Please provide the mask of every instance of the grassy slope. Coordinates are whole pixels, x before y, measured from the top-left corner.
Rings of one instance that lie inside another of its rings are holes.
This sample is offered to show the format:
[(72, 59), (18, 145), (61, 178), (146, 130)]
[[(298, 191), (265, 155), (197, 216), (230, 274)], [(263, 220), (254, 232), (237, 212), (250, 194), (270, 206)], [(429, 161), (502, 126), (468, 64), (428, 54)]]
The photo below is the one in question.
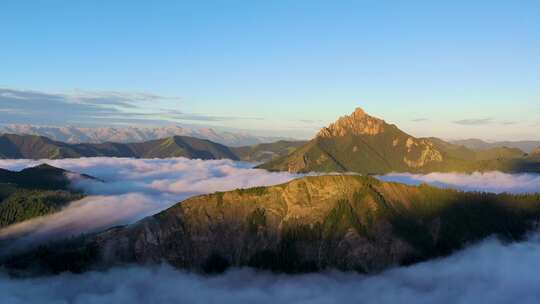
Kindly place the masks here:
[(251, 162), (266, 162), (275, 159), (279, 157), (288, 155), (294, 151), (297, 148), (305, 144), (307, 141), (288, 141), (282, 140), (277, 142), (269, 143), (264, 143), (250, 146), (236, 147), (231, 148), (233, 152), (237, 155), (240, 160)]
[(116, 143), (88, 144), (69, 144), (51, 140), (45, 137), (38, 136), (5, 134), (0, 137), (0, 158), (7, 158), (53, 159), (87, 157), (99, 156), (120, 157), (151, 158), (177, 157), (182, 156), (190, 158), (215, 159), (224, 158), (237, 159), (233, 152), (226, 146), (209, 141), (190, 137), (179, 136), (139, 143), (130, 143), (126, 144)]
[[(332, 268), (365, 272), (377, 271), (398, 264), (408, 264), (448, 254), (478, 240), (494, 235), (506, 240), (519, 240), (540, 220), (540, 194), (520, 195), (473, 193), (439, 189), (424, 185), (416, 187), (395, 183), (382, 182), (370, 177), (333, 175), (301, 178), (281, 185), (216, 193), (194, 197), (133, 225), (113, 229), (81, 241), (75, 246), (50, 246), (6, 262), (8, 267), (23, 268), (38, 264), (53, 271), (89, 269), (92, 265), (88, 259), (108, 265), (125, 262), (144, 263), (158, 263), (164, 260), (175, 266), (211, 272), (222, 270), (230, 265), (245, 266), (289, 272), (301, 272)], [(67, 263), (50, 265), (58, 256), (62, 256)]]
[[(451, 144), (435, 138), (419, 139), (431, 142), (434, 148), (439, 151), (443, 157), (443, 162), (432, 162), (422, 167), (416, 168), (408, 166), (404, 161), (405, 156), (415, 159), (421, 154), (421, 149), (413, 146), (410, 152), (403, 143), (411, 137), (394, 126), (390, 126), (386, 131), (375, 136), (354, 136), (350, 135), (330, 138), (316, 138), (310, 141), (292, 153), (275, 159), (258, 167), (273, 171), (309, 172), (356, 172), (366, 174), (382, 174), (392, 172), (418, 172), (422, 173), (438, 171), (446, 172), (451, 171), (465, 172), (498, 170), (506, 172), (540, 172), (540, 163), (537, 158), (529, 157), (519, 149), (509, 148), (495, 148), (484, 150), (473, 150), (460, 146)], [(395, 140), (398, 144), (394, 145)]]

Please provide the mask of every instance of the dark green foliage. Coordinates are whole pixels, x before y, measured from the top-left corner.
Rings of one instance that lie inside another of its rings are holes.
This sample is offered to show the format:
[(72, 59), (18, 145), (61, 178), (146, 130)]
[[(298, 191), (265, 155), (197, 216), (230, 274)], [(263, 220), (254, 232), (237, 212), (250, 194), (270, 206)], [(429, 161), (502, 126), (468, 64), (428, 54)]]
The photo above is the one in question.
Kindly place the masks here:
[(85, 237), (83, 236), (44, 245), (40, 246), (35, 249), (22, 254), (11, 257), (4, 257), (2, 264), (12, 272), (16, 274), (20, 270), (24, 274), (40, 274), (49, 273), (58, 274), (64, 272), (69, 272), (80, 273), (88, 270), (99, 261), (99, 251), (96, 243), (87, 242)]
[(296, 273), (313, 272), (321, 270), (315, 259), (306, 259), (304, 252), (316, 247), (320, 244), (322, 230), (322, 226), (319, 222), (312, 225), (306, 225), (292, 221), (283, 223), (283, 229), (281, 235), (281, 239), (276, 249), (268, 249), (257, 252), (251, 256), (247, 264), (248, 266), (259, 269), (270, 270), (274, 272), (289, 273)]
[(37, 159), (54, 159), (88, 157), (104, 156), (115, 157), (154, 158), (177, 157), (181, 156), (190, 158), (213, 159), (227, 158), (229, 159), (238, 160), (238, 157), (226, 146), (206, 140), (184, 136), (177, 136), (161, 139), (148, 141), (140, 143), (108, 143), (92, 144), (88, 143), (76, 144), (71, 144), (55, 141), (41, 136), (5, 134), (0, 137), (0, 158), (11, 158), (16, 159), (20, 158)]
[(256, 162), (266, 162), (279, 157), (288, 155), (292, 152), (297, 148), (305, 144), (305, 141), (286, 141), (282, 140), (277, 142), (269, 143), (265, 143), (249, 146), (239, 147), (235, 147), (231, 148), (234, 153), (243, 161)]
[[(12, 184), (17, 187), (25, 188), (51, 190), (67, 190), (70, 184), (70, 180), (66, 176), (67, 171), (62, 169), (51, 166), (47, 164), (42, 164), (37, 166), (24, 169), (18, 172), (0, 169), (0, 183), (7, 183)], [(83, 177), (93, 179), (89, 176), (83, 175)]]
[(229, 261), (225, 258), (217, 253), (212, 253), (207, 259), (202, 268), (203, 272), (204, 272), (208, 274), (219, 274), (223, 273), (231, 266)]
[(247, 219), (249, 227), (250, 232), (254, 233), (257, 232), (258, 228), (262, 226), (264, 227), (266, 224), (266, 210), (262, 208), (256, 208)]
[(323, 238), (333, 238), (336, 234), (340, 235), (344, 234), (349, 227), (355, 228), (357, 232), (364, 232), (364, 228), (361, 222), (359, 216), (355, 212), (353, 208), (348, 200), (342, 199), (337, 202), (335, 207), (327, 216), (323, 223)]
[(243, 195), (253, 195), (260, 196), (266, 194), (268, 191), (267, 187), (254, 187), (250, 188), (246, 188), (244, 189), (240, 188), (235, 190), (238, 194)]
[(2, 227), (36, 217), (56, 212), (66, 205), (70, 202), (76, 200), (80, 199), (84, 196), (82, 194), (61, 190), (34, 190), (18, 189), (0, 202), (0, 227)]

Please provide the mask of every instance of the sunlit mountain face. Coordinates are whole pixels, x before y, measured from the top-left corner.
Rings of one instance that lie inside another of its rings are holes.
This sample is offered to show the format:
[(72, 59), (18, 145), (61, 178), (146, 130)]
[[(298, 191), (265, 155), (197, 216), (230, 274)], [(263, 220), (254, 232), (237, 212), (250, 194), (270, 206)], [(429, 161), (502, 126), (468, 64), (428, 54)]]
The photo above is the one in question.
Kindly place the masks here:
[[(526, 299), (536, 299), (537, 291), (529, 284), (514, 284), (524, 272), (534, 281), (536, 275), (528, 270), (539, 261), (535, 254), (540, 213), (540, 159), (535, 151), (530, 153), (504, 146), (473, 148), (435, 138), (418, 138), (402, 131), (395, 125), (369, 115), (358, 107), (352, 114), (343, 116), (320, 131), (310, 141), (283, 141), (239, 147), (227, 146), (197, 137), (177, 136), (135, 143), (67, 143), (42, 136), (7, 134), (0, 136), (0, 241), (1, 287), (6, 286), (7, 298), (25, 302), (92, 301), (97, 298), (105, 301), (166, 302), (170, 299), (189, 302), (245, 299), (265, 303), (277, 297), (288, 303), (313, 299), (334, 302), (348, 298), (391, 303), (398, 299), (447, 302), (474, 301), (486, 293), (495, 300), (505, 302), (518, 293)], [(506, 284), (510, 286), (503, 294), (491, 292), (491, 285)], [(58, 285), (70, 285), (69, 290), (57, 289)], [(140, 286), (153, 291), (141, 293)], [(448, 293), (449, 286), (460, 293)]]
[[(490, 291), (493, 284), (509, 284), (508, 293), (490, 295), (493, 299), (507, 301), (516, 293), (534, 300), (538, 292), (528, 284), (513, 284), (524, 270), (534, 280), (536, 276), (527, 269), (536, 263), (537, 230), (540, 215), (540, 158), (536, 154), (505, 146), (473, 148), (435, 138), (416, 138), (382, 119), (373, 117), (358, 109), (323, 128), (310, 141), (283, 141), (239, 147), (227, 146), (196, 137), (178, 136), (135, 143), (67, 143), (42, 136), (7, 134), (0, 136), (0, 200), (0, 263), (3, 269), (0, 281), (9, 299), (26, 302), (89, 301), (98, 297), (104, 301), (166, 302), (170, 299), (189, 302), (244, 299), (265, 303), (277, 297), (288, 303), (313, 299), (340, 301), (345, 291), (350, 298), (389, 303), (404, 298), (411, 301), (470, 302)], [(71, 285), (69, 290), (56, 290), (54, 286)], [(95, 280), (107, 282), (104, 286), (89, 283)], [(460, 293), (448, 293), (449, 285)], [(140, 285), (151, 291), (141, 294)], [(153, 289), (154, 282), (166, 289)], [(503, 265), (503, 269), (493, 270), (494, 265)], [(24, 293), (29, 284), (36, 287)], [(324, 284), (326, 293), (318, 292)]]
[(0, 304), (189, 303), (537, 303), (540, 298), (540, 75), (540, 1), (285, 1), (103, 1), (2, 1), (0, 24)]

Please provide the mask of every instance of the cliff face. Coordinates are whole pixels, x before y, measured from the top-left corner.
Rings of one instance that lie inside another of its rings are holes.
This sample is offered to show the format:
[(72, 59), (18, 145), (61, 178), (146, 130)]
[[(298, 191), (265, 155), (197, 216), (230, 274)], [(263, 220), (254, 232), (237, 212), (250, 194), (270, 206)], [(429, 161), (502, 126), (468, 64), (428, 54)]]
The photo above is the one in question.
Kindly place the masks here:
[(446, 171), (472, 172), (477, 171), (538, 172), (540, 166), (539, 162), (532, 162), (524, 157), (525, 153), (518, 149), (503, 147), (492, 148), (483, 150), (473, 150), (460, 145), (452, 144), (436, 138), (417, 138), (404, 132), (394, 125), (386, 123), (384, 120), (370, 116), (358, 107), (352, 114), (340, 118), (327, 127), (321, 129), (317, 136), (291, 153), (274, 159), (258, 167), (274, 171), (305, 172), (354, 172), (366, 174), (382, 174), (392, 172), (413, 172), (422, 173)]
[(206, 271), (221, 270), (227, 266), (246, 266), (290, 272), (302, 272), (331, 268), (372, 272), (396, 265), (405, 264), (447, 254), (471, 242), (494, 234), (511, 239), (520, 238), (540, 216), (538, 204), (540, 196), (517, 196), (468, 193), (437, 189), (427, 186), (413, 187), (400, 184), (383, 182), (367, 177), (344, 175), (331, 175), (298, 179), (282, 185), (241, 190), (194, 197), (158, 214), (130, 226), (113, 229), (93, 237), (89, 243), (99, 252), (99, 260), (107, 265), (119, 263), (157, 263), (165, 261), (177, 267)]
[(350, 115), (341, 117), (335, 122), (326, 127), (322, 128), (317, 135), (317, 137), (325, 138), (337, 136), (356, 135), (376, 135), (384, 131), (385, 127), (385, 122), (382, 120), (368, 115), (360, 108), (356, 108), (354, 112)]
[(259, 167), (270, 170), (296, 172), (320, 171), (327, 172), (331, 171), (344, 172), (349, 171), (363, 173), (385, 173), (395, 171), (420, 171), (444, 161), (445, 157), (441, 149), (428, 139), (421, 139), (411, 136), (400, 130), (394, 125), (387, 124), (384, 120), (370, 116), (358, 107), (351, 115), (341, 117), (327, 127), (321, 129), (315, 138), (289, 155), (276, 159)]

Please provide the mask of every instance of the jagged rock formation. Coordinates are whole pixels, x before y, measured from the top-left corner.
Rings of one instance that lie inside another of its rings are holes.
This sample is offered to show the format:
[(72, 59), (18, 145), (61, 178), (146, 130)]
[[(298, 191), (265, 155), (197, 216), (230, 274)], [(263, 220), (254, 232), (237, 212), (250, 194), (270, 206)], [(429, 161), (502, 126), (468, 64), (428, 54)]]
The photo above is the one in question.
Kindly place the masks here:
[(326, 127), (322, 128), (317, 135), (317, 137), (325, 138), (338, 136), (357, 135), (355, 136), (364, 135), (377, 135), (384, 131), (385, 122), (383, 120), (369, 116), (360, 108), (356, 108), (354, 112), (350, 115), (341, 117), (335, 122)]
[(355, 175), (327, 175), (301, 178), (281, 185), (223, 192), (190, 198), (160, 213), (124, 227), (117, 227), (84, 239), (78, 243), (42, 248), (28, 254), (5, 261), (4, 266), (13, 269), (27, 269), (35, 266), (58, 272), (68, 270), (83, 271), (95, 267), (107, 267), (127, 263), (150, 264), (166, 262), (176, 267), (209, 272), (224, 270), (228, 266), (244, 266), (288, 272), (302, 272), (329, 269), (355, 270), (363, 272), (375, 272), (392, 266), (412, 263), (448, 254), (472, 242), (494, 235), (510, 240), (516, 240), (535, 227), (540, 217), (540, 195), (522, 195), (467, 193), (421, 185), (416, 187), (395, 183), (382, 182), (374, 178)]
[(316, 171), (329, 172), (356, 172), (368, 174), (381, 174), (391, 172), (471, 171), (478, 170), (493, 170), (497, 169), (510, 171), (517, 170), (533, 171), (538, 170), (540, 166), (531, 167), (529, 163), (520, 162), (519, 166), (514, 163), (515, 159), (524, 157), (525, 153), (518, 149), (506, 148), (493, 148), (485, 150), (472, 150), (462, 146), (454, 145), (436, 138), (416, 138), (400, 130), (397, 126), (387, 123), (381, 119), (370, 116), (358, 107), (351, 115), (341, 117), (335, 122), (320, 130), (316, 137), (293, 152), (263, 164), (260, 168), (277, 171), (302, 172)]

